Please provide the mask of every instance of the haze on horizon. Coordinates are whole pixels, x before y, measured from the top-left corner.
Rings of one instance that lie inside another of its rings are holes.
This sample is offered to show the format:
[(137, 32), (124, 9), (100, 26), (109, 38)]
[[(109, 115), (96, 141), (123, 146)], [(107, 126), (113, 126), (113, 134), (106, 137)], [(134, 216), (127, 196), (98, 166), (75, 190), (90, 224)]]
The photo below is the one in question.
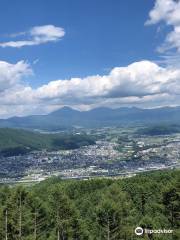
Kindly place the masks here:
[[(81, 110), (87, 110), (99, 107), (121, 108), (125, 106), (130, 107), (135, 106), (139, 108), (153, 108), (167, 106), (180, 106), (180, 39), (180, 1), (171, 0), (139, 1), (102, 1), (89, 0), (86, 4), (81, 0), (69, 3), (64, 0), (60, 2), (56, 0), (53, 3), (49, 0), (32, 1), (24, 4), (20, 0), (1, 2), (0, 20), (0, 118), (5, 118), (13, 116), (21, 116), (35, 114), (45, 114), (65, 106)], [(17, 16), (16, 9), (19, 13)]]

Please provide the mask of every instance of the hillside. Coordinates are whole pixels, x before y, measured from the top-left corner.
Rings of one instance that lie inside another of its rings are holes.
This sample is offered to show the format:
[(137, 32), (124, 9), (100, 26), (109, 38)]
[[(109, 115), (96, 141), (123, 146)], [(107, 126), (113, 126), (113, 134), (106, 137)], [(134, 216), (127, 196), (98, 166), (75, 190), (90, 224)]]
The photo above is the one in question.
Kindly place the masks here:
[[(100, 240), (111, 239), (152, 239), (157, 240), (161, 239), (166, 240), (172, 239), (179, 240), (179, 218), (178, 214), (180, 205), (179, 196), (179, 170), (170, 170), (168, 171), (161, 171), (144, 174), (125, 179), (96, 179), (85, 181), (63, 181), (58, 178), (52, 178), (34, 186), (23, 187), (21, 186), (14, 187), (0, 186), (0, 239), (5, 239), (6, 232), (10, 240), (17, 239), (21, 230), (23, 240), (37, 239), (41, 240), (68, 239), (79, 240), (84, 239), (96, 239)], [(144, 235), (140, 237), (135, 235), (134, 230), (138, 226), (148, 229), (173, 229), (173, 233), (169, 234), (161, 234)], [(7, 233), (4, 226), (7, 218)]]
[(85, 135), (60, 134), (42, 134), (29, 131), (21, 130), (23, 129), (18, 129), (0, 128), (0, 154), (5, 156), (9, 155), (13, 155), (22, 154), (28, 152), (28, 151), (45, 149), (49, 150), (68, 149), (73, 149), (78, 148), (85, 145), (94, 144), (94, 140), (89, 136)]
[(60, 130), (75, 127), (73, 126), (90, 127), (95, 127), (110, 126), (130, 124), (142, 124), (171, 123), (176, 124), (180, 122), (180, 107), (169, 107), (150, 109), (142, 109), (133, 107), (129, 108), (120, 108), (116, 109), (104, 108), (98, 108), (87, 111), (79, 111), (66, 107), (65, 107), (53, 112), (46, 115), (37, 115), (22, 117), (15, 117), (7, 119), (0, 119), (0, 127), (19, 128), (39, 129), (55, 131), (53, 130)]
[(159, 125), (151, 126), (144, 128), (138, 129), (137, 132), (138, 134), (145, 135), (155, 136), (158, 135), (169, 135), (175, 133), (180, 133), (180, 125), (173, 125), (169, 124), (171, 125)]

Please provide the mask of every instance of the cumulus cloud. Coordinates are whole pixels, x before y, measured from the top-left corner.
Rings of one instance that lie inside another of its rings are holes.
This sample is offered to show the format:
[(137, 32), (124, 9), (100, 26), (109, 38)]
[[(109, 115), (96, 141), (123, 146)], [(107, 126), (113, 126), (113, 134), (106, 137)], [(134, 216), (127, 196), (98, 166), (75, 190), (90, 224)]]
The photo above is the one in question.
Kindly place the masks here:
[[(4, 76), (0, 67), (0, 80), (0, 106), (0, 116), (12, 116), (16, 111), (16, 115), (22, 115), (39, 113), (46, 113), (56, 109), (65, 105), (81, 109), (88, 109), (100, 106), (108, 106), (112, 107), (127, 106), (154, 107), (168, 105), (180, 105), (180, 70), (175, 68), (164, 68), (150, 61), (142, 61), (133, 63), (125, 67), (115, 67), (106, 75), (101, 76), (101, 75), (88, 76), (84, 78), (72, 78), (68, 80), (60, 80), (50, 81), (49, 83), (36, 88), (29, 86), (22, 81), (22, 77), (28, 74), (32, 71), (28, 65), (22, 61), (16, 64), (4, 63), (7, 67), (5, 72), (9, 73)], [(4, 82), (9, 82), (5, 87)], [(12, 68), (14, 74), (10, 74)]]
[(29, 65), (29, 64), (23, 61), (20, 61), (15, 64), (11, 64), (4, 61), (0, 61), (0, 92), (5, 91), (5, 90), (10, 88), (19, 83), (22, 78), (22, 77), (27, 75), (32, 74), (32, 70)]
[(44, 85), (35, 90), (36, 96), (40, 99), (52, 100), (53, 99), (62, 99), (67, 102), (72, 100), (81, 101), (79, 102), (90, 100), (88, 101), (93, 101), (94, 99), (111, 98), (119, 98), (136, 97), (140, 99), (145, 96), (150, 95), (156, 95), (162, 93), (169, 93), (178, 94), (179, 89), (178, 89), (180, 77), (180, 70), (176, 69), (168, 69), (161, 67), (154, 63), (149, 61), (139, 61), (141, 62), (136, 62), (126, 67), (117, 67), (112, 69), (108, 75), (100, 76), (101, 75), (94, 76), (90, 76), (82, 79), (80, 78), (73, 78), (69, 80), (60, 80), (52, 81), (46, 85)]
[(36, 26), (32, 28), (28, 31), (26, 32), (22, 32), (14, 34), (11, 34), (10, 37), (12, 37), (23, 36), (25, 39), (15, 41), (1, 42), (0, 43), (0, 47), (4, 47), (3, 48), (7, 47), (20, 48), (25, 46), (29, 46), (38, 45), (50, 42), (55, 42), (60, 40), (65, 34), (65, 32), (63, 28), (54, 26), (55, 25), (44, 25), (42, 26)]
[[(170, 60), (173, 64), (163, 67), (157, 63), (147, 60), (136, 62), (124, 67), (114, 67), (107, 75), (98, 75), (88, 76), (84, 78), (75, 77), (70, 79), (59, 79), (50, 81), (49, 83), (36, 88), (33, 88), (24, 82), (24, 77), (34, 73), (28, 63), (21, 61), (14, 64), (2, 61), (0, 61), (0, 118), (17, 115), (40, 114), (47, 113), (66, 105), (79, 109), (86, 110), (100, 106), (117, 107), (123, 106), (156, 107), (171, 105), (171, 106), (180, 105), (180, 67), (175, 63), (179, 60), (180, 44), (180, 1), (170, 0), (156, 0), (153, 8), (149, 14), (149, 18), (145, 25), (155, 24), (162, 22), (171, 27), (170, 31), (167, 35), (163, 44), (159, 47), (159, 51), (164, 53), (164, 57), (167, 64)], [(54, 42), (60, 40), (65, 34), (65, 29), (51, 25), (37, 26), (26, 32), (22, 32), (11, 35), (10, 37), (25, 38), (21, 40), (0, 43), (0, 47), (14, 47), (19, 48), (25, 46), (37, 45), (49, 42)], [(167, 53), (175, 51), (176, 55), (167, 55)], [(32, 64), (36, 64), (37, 60)]]
[(179, 54), (180, 50), (180, 1), (178, 0), (156, 0), (154, 7), (150, 12), (149, 14), (149, 18), (146, 23), (146, 25), (156, 24), (162, 21), (163, 22), (167, 25), (171, 27), (172, 27), (172, 29), (168, 34), (166, 37), (165, 42), (158, 49), (158, 51), (162, 53), (171, 50), (176, 50)]

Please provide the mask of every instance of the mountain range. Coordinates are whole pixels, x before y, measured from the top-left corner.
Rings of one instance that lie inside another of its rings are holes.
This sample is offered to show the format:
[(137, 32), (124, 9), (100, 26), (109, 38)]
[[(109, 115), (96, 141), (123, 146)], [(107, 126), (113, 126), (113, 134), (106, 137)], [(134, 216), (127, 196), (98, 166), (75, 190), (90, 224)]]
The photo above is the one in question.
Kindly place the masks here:
[(77, 127), (90, 127), (113, 126), (118, 126), (130, 124), (136, 125), (137, 124), (143, 124), (175, 123), (180, 123), (180, 106), (177, 107), (168, 107), (149, 109), (144, 109), (133, 107), (126, 107), (114, 109), (102, 107), (93, 109), (88, 111), (79, 111), (68, 107), (64, 107), (60, 109), (50, 113), (46, 115), (34, 115), (22, 117), (13, 117), (6, 119), (0, 119), (0, 127), (19, 128), (37, 129), (48, 130), (62, 130), (66, 128)]

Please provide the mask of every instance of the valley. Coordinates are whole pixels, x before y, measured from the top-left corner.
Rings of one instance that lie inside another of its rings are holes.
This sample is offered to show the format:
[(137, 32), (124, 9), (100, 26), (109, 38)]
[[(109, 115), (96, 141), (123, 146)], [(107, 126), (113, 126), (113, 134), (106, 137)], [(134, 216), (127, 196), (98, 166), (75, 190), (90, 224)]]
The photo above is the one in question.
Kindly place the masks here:
[[(79, 179), (85, 179), (97, 177), (127, 177), (132, 176), (140, 172), (171, 168), (178, 168), (180, 163), (180, 134), (176, 133), (160, 135), (148, 135), (140, 134), (142, 127), (103, 127), (105, 128), (88, 129), (81, 128), (75, 129), (70, 133), (57, 134), (62, 140), (62, 136), (70, 136), (74, 139), (76, 143), (81, 142), (81, 146), (75, 147), (69, 146), (66, 140), (66, 148), (63, 144), (55, 148), (35, 148), (23, 154), (8, 156), (1, 155), (0, 160), (0, 183), (17, 182), (38, 182), (43, 180), (52, 176), (57, 176), (63, 179), (68, 179), (72, 178)], [(44, 139), (47, 138), (47, 133), (39, 133), (38, 137), (42, 135)], [(53, 132), (51, 138), (55, 136)]]

